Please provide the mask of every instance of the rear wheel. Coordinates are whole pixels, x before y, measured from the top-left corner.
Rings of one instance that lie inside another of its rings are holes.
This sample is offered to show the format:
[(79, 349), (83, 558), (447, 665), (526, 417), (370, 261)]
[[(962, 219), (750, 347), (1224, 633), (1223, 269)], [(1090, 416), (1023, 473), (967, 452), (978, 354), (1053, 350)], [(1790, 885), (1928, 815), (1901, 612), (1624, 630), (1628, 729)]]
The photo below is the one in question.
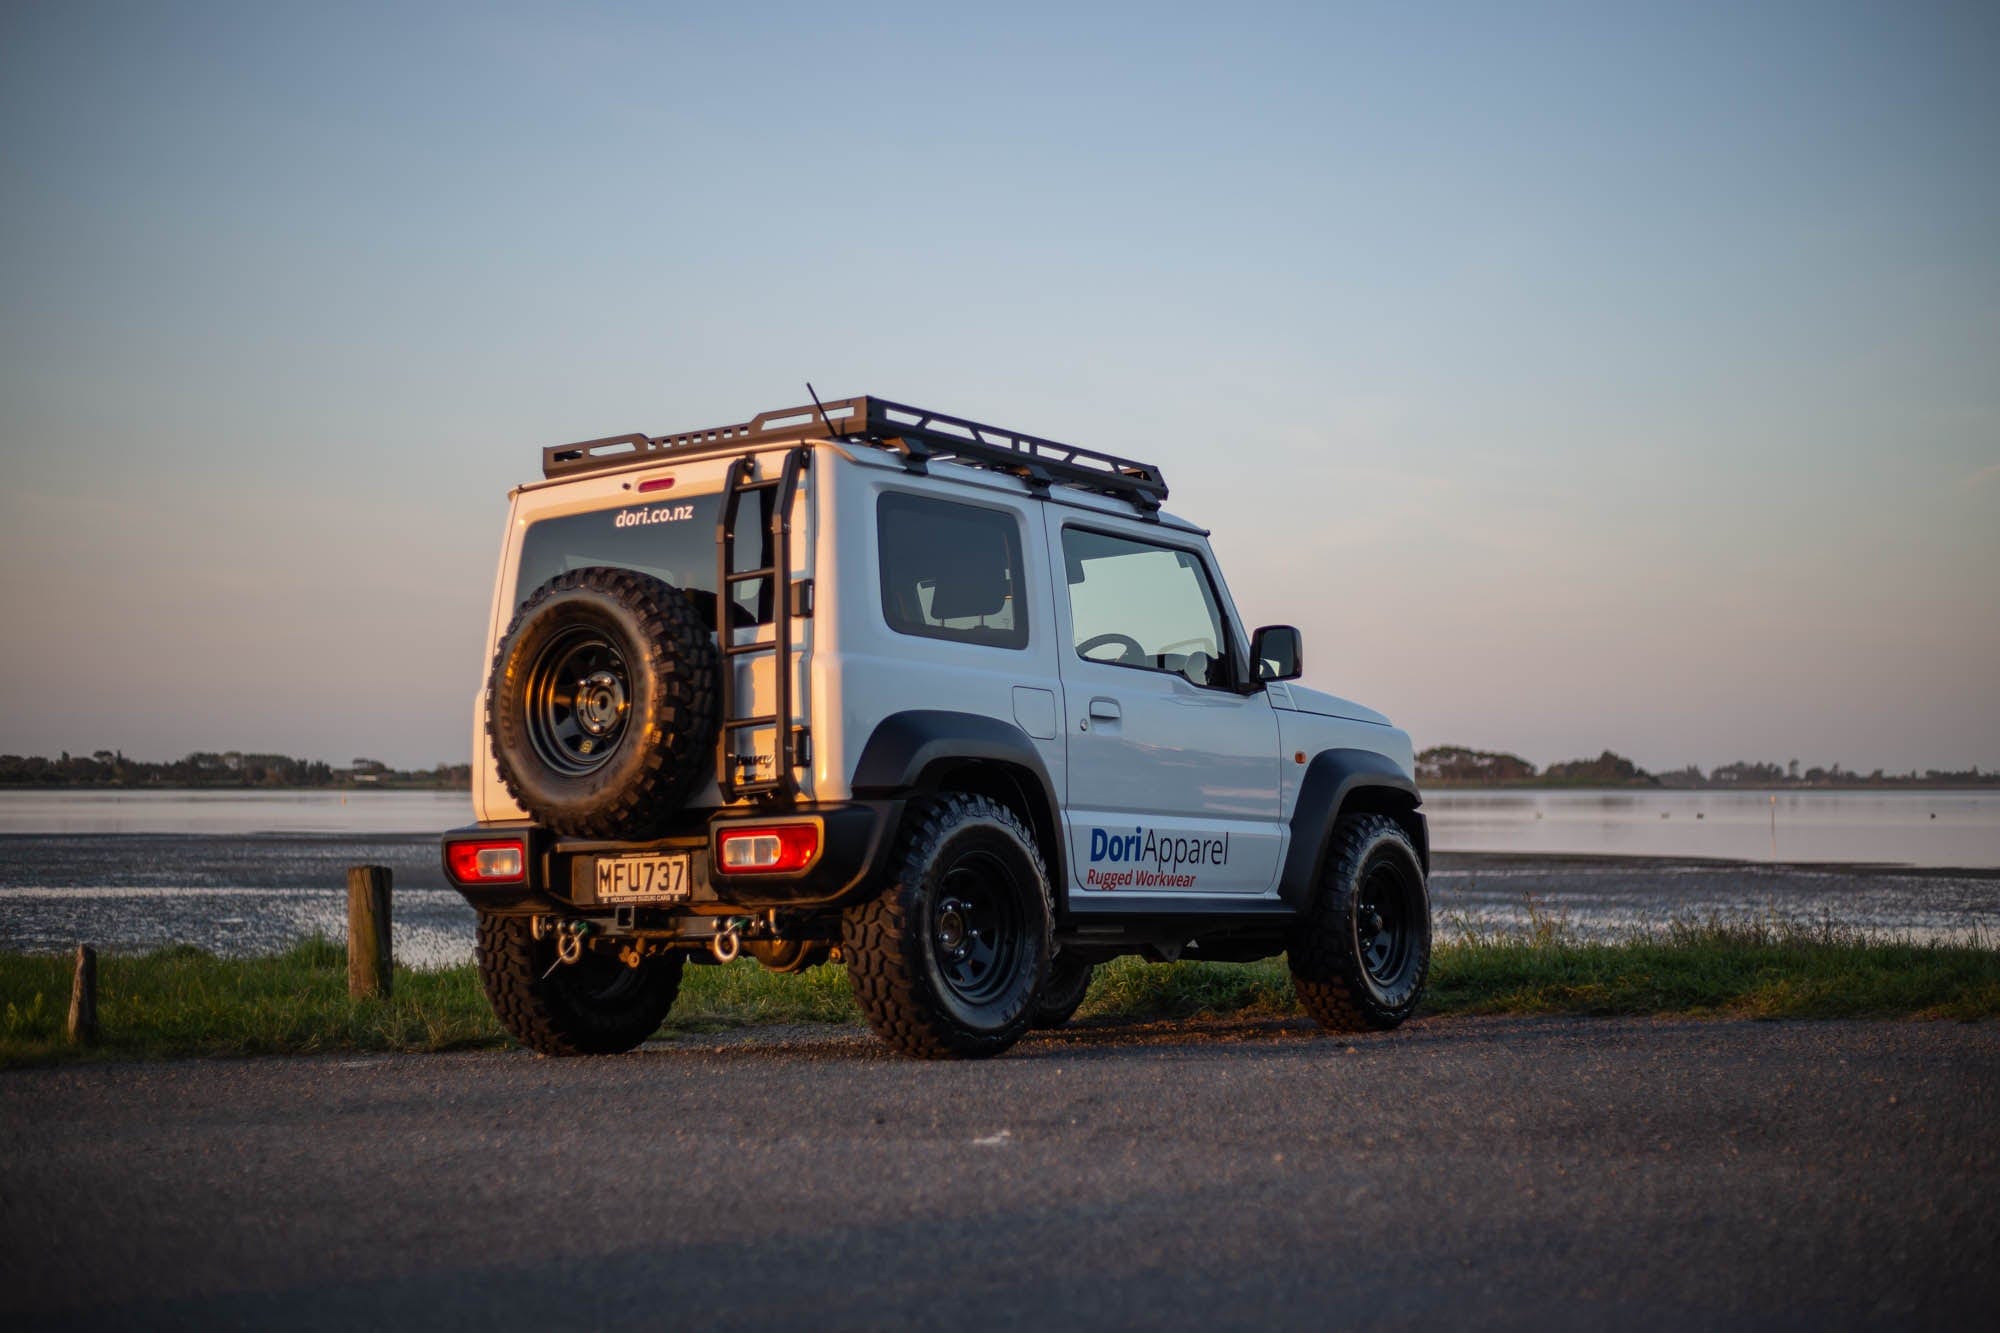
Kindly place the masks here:
[(856, 1001), (875, 1031), (896, 1049), (921, 1059), (994, 1056), (1014, 1044), (1028, 1027), (1051, 953), (1049, 891), (1045, 865), (1031, 833), (1012, 812), (984, 796), (955, 794), (914, 811), (903, 833), (893, 878), (880, 895), (843, 913), (842, 944)]
[(1417, 1008), (1427, 978), (1431, 946), (1430, 913), (1422, 866), (1406, 832), (1392, 819), (1382, 814), (1345, 815), (1336, 822), (1319, 891), (1313, 905), (1292, 930), (1288, 943), (1288, 960), (1302, 1007), (1327, 1030), (1345, 1032), (1388, 1029), (1399, 1025)]
[(498, 1019), (511, 1035), (540, 1054), (558, 1056), (617, 1053), (633, 1049), (659, 1028), (677, 995), (684, 960), (678, 952), (650, 957), (634, 968), (613, 957), (586, 949), (574, 963), (559, 963), (555, 938), (535, 939), (531, 918), (485, 915), (478, 923), (476, 956), (482, 983)]

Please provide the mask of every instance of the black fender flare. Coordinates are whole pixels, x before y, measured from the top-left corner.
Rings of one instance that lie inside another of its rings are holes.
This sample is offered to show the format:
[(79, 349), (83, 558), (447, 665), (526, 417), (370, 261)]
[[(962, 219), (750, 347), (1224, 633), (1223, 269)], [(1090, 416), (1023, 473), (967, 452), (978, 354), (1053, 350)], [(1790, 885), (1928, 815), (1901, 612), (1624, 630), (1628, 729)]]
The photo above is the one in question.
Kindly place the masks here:
[(1335, 820), (1346, 810), (1369, 809), (1391, 814), (1411, 837), (1424, 873), (1428, 876), (1430, 860), (1426, 819), (1420, 811), (1421, 796), (1414, 780), (1387, 757), (1369, 750), (1335, 749), (1320, 752), (1308, 764), (1290, 820), (1290, 842), (1280, 881), (1280, 898), (1297, 911), (1308, 908), (1323, 874), (1325, 853)]
[(886, 716), (869, 736), (855, 765), (851, 787), (856, 799), (896, 797), (935, 792), (951, 770), (972, 763), (998, 763), (1020, 768), (1032, 777), (1038, 791), (1025, 794), (1041, 814), (1029, 821), (1040, 836), (1058, 911), (1066, 900), (1067, 879), (1064, 824), (1051, 777), (1032, 739), (1019, 726), (987, 716), (946, 710), (910, 710)]

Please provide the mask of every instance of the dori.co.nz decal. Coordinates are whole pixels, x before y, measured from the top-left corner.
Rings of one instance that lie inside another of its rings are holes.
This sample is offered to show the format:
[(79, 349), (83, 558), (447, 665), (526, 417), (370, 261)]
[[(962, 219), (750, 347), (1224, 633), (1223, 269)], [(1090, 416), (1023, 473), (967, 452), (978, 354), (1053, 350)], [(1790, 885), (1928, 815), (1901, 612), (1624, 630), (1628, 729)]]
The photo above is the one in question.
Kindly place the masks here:
[(695, 506), (691, 504), (676, 504), (618, 511), (614, 519), (614, 527), (621, 529), (636, 526), (682, 522), (693, 518)]

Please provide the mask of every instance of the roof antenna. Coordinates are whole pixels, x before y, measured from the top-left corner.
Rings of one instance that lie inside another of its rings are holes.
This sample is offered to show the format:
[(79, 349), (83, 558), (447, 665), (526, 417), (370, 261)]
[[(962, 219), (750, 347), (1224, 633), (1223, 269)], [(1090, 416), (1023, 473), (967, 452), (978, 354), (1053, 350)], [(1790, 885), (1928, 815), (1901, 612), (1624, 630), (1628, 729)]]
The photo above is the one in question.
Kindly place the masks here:
[(823, 426), (829, 434), (837, 434), (833, 430), (822, 405), (811, 383), (807, 381), (806, 386), (818, 412)]

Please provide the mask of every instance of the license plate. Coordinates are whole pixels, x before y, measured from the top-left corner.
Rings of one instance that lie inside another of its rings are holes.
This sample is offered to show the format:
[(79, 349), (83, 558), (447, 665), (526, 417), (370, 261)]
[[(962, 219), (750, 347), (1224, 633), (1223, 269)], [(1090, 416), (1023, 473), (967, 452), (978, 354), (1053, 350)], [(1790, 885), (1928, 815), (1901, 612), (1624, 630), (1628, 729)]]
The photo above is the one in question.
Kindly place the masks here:
[(669, 902), (686, 900), (690, 895), (690, 856), (684, 854), (637, 856), (599, 859), (595, 863), (595, 892), (599, 902), (624, 901), (646, 901)]

